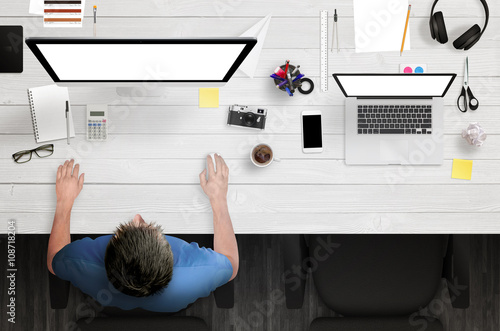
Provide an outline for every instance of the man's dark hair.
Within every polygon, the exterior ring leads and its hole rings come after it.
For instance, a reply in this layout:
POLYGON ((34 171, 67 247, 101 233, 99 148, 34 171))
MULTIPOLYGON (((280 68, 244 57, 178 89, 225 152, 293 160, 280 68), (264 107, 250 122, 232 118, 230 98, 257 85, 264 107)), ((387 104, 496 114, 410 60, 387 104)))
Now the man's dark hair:
POLYGON ((138 297, 142 297, 152 295, 159 292, 168 285, 172 277, 173 269, 173 254, 170 245, 166 239, 162 234, 161 226, 157 225, 143 223, 138 225, 131 222, 124 224, 120 224, 115 232, 115 234, 109 242, 106 249, 105 258, 105 267, 108 279, 116 289, 127 295, 138 297))

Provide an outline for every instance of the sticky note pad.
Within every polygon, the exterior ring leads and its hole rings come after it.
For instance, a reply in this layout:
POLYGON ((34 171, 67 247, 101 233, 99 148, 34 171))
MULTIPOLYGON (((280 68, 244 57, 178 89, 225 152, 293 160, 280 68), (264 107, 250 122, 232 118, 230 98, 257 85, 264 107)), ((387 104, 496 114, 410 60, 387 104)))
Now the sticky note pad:
POLYGON ((199 91, 199 107, 202 108, 218 108, 219 106, 219 89, 217 88, 200 88, 199 91))
POLYGON ((452 174, 451 178, 462 179, 471 180, 472 168, 473 162, 472 160, 454 159, 453 158, 452 174))

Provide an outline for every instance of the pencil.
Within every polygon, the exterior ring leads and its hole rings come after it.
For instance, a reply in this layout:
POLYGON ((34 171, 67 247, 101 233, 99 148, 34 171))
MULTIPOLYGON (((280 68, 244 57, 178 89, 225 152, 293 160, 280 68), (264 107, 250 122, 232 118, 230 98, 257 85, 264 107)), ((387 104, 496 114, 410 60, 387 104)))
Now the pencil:
POLYGON ((400 53, 400 56, 402 56, 403 51, 404 47, 406 34, 409 20, 410 15, 411 5, 408 6, 408 11, 406 21, 403 37, 402 42, 400 53))
POLYGON ((96 36, 96 18, 97 8, 94 4, 93 8, 94 20, 94 24, 93 26, 94 30, 93 33, 95 38, 96 36))

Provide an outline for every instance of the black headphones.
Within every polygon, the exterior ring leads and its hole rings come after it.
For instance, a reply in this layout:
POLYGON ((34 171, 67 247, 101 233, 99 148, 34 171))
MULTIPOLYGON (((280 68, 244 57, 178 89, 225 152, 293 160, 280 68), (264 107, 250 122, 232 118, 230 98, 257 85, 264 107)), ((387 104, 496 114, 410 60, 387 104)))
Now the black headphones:
MULTIPOLYGON (((457 49, 461 49, 466 50, 470 49, 474 44, 478 42, 485 30, 488 24, 489 16, 489 9, 487 4, 485 0, 480 0, 483 6, 485 13, 485 24, 482 31, 478 24, 474 25, 459 37, 453 42, 453 46, 457 49)), ((443 13, 440 11, 434 13, 434 9, 438 1, 439 0, 435 0, 432 6, 430 19, 429 21, 431 34, 432 38, 443 44, 448 41, 448 37, 444 20, 443 13)))

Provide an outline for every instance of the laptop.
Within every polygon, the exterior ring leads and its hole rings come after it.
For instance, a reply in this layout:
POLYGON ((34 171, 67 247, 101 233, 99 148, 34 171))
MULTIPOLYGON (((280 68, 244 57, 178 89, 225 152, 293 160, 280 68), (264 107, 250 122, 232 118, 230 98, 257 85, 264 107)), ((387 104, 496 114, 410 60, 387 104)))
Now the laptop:
POLYGON ((444 118, 443 99, 457 74, 332 74, 335 80, 346 98, 345 107, 345 163, 352 165, 388 165, 392 164, 433 165, 443 164, 443 124, 444 118))

